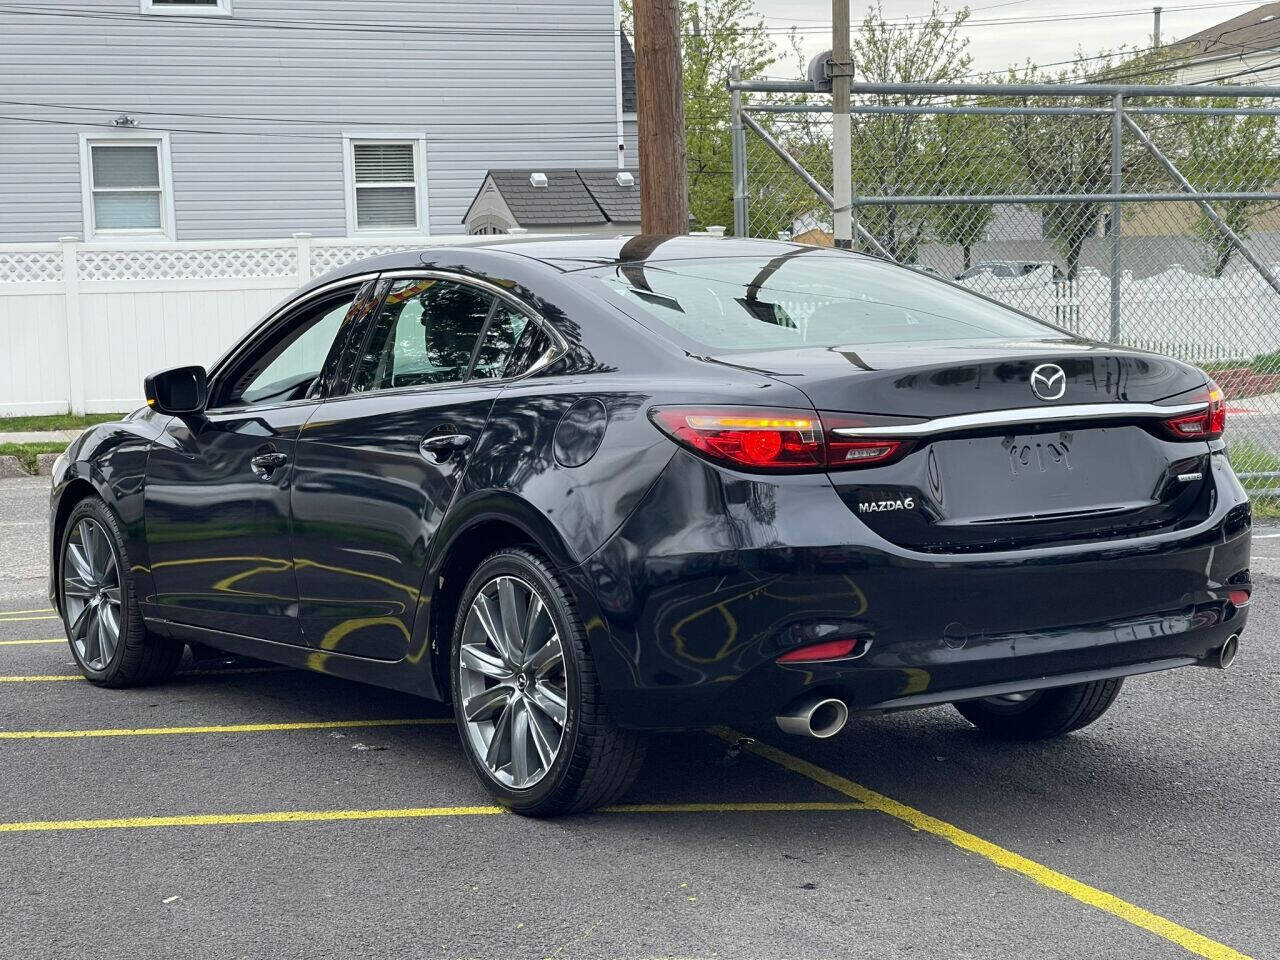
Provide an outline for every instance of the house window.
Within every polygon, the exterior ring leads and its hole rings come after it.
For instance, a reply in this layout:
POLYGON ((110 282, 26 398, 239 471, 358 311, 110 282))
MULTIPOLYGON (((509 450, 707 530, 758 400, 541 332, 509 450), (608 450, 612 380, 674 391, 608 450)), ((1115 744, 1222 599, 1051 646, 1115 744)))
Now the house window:
POLYGON ((354 232, 420 231, 425 229, 420 179, 422 171, 422 141, 408 140, 348 140, 347 160, 348 174, 348 223, 354 232))
POLYGON ((232 0, 141 0, 141 12, 167 15, 230 16, 232 0))
POLYGON ((167 139, 129 136, 99 139, 82 137, 82 166, 86 232, 90 237, 122 234, 173 238, 172 196, 168 173, 167 139))

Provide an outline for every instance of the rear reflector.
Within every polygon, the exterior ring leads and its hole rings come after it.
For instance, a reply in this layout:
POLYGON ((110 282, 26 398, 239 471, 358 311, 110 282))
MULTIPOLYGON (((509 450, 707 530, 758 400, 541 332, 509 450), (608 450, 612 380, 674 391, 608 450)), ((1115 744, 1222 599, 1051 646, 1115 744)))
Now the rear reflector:
POLYGON ((1163 425, 1167 433, 1177 440, 1210 440, 1220 438, 1225 430, 1226 410, 1223 391, 1212 379, 1208 384, 1204 393, 1205 409, 1194 414, 1177 417, 1163 421, 1163 425))
POLYGON ((1250 591, 1239 589, 1233 589, 1229 591, 1229 599, 1232 604, 1237 607, 1242 607, 1249 604, 1251 597, 1250 591))
MULTIPOLYGON (((846 425, 847 418, 822 418, 812 411, 784 408, 736 407, 697 408, 686 407, 666 407, 650 410, 650 419, 661 429, 679 443, 711 459, 740 468, 778 472, 799 472, 830 469, 846 469, 885 463, 906 452, 909 443, 892 439, 858 440, 846 439, 832 432, 835 427, 846 425)), ((865 426, 863 420, 849 422, 865 426)))
POLYGON ((813 662, 838 659, 850 656, 856 651, 859 642, 859 638, 843 638, 810 644, 789 651, 776 658, 777 663, 794 663, 813 662))

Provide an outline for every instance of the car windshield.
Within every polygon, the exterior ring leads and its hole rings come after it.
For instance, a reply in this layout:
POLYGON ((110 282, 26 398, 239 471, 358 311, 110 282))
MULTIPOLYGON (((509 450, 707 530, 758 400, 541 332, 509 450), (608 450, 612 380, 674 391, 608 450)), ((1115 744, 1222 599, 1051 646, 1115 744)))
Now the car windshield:
POLYGON ((1062 334, 1058 330, 943 281, 871 258, 822 254, 804 250, 773 258, 753 257, 634 263, 583 272, 643 313, 688 338, 712 349, 752 349, 993 338, 1040 338, 1062 334))

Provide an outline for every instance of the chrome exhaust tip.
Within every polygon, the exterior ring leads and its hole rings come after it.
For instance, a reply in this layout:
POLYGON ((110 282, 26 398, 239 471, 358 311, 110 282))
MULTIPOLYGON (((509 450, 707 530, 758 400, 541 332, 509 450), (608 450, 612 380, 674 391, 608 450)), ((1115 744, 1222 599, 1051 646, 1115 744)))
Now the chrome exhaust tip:
POLYGON ((1238 653, 1239 645, 1239 634, 1232 634, 1225 642, 1218 652, 1217 661, 1217 667, 1221 669, 1226 669, 1233 663, 1238 653))
POLYGON ((800 701, 786 713, 778 715, 775 719, 780 729, 785 733, 822 739, 832 737, 842 730, 849 718, 849 708, 841 699, 825 697, 814 697, 800 701))

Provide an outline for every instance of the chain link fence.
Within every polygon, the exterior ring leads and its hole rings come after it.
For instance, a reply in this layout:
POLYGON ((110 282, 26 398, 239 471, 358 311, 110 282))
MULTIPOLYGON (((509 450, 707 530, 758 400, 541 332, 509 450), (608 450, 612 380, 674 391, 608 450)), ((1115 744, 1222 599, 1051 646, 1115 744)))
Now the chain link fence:
MULTIPOLYGON (((1082 336, 1151 350, 1197 364, 1215 376, 1228 398, 1232 463, 1256 497, 1280 498, 1280 127, 1280 91, 1260 87, 1261 95, 1158 93, 1124 95, 1111 88, 1070 96, 1029 87, 1017 96, 936 87, 926 92, 861 85, 852 112, 855 246, 952 280, 1082 336)), ((831 108, 774 83, 766 98, 742 99, 737 233, 832 244, 831 108)))

